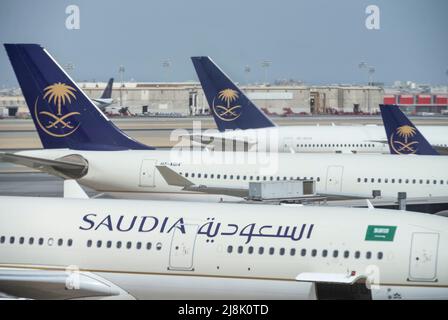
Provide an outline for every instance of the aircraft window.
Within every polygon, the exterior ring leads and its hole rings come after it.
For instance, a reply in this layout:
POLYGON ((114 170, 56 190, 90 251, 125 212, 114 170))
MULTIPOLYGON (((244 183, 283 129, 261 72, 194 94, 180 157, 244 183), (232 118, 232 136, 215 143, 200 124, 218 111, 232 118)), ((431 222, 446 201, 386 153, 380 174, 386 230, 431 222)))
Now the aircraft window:
POLYGON ((440 180, 440 184, 442 184, 443 186, 444 182, 443 180, 442 180, 440 180))
POLYGON ((375 181, 375 179, 373 178, 371 178, 371 183, 374 183, 375 181))
POLYGON ((311 251, 311 255, 312 257, 316 257, 317 253, 317 251, 318 250, 314 249, 311 251))
POLYGON ((301 252, 301 256, 306 256, 306 249, 302 249, 301 252))
POLYGON ((433 184, 437 184, 437 180, 433 180, 433 184))
POLYGON ((233 179, 233 175, 230 175, 229 179, 233 179))
POLYGON ((430 182, 430 180, 428 180, 427 179, 426 184, 429 184, 430 182))
POLYGON ((264 252, 264 247, 259 247, 258 254, 262 255, 264 252))
POLYGON ((127 250, 128 249, 131 249, 132 246, 132 242, 128 241, 126 245, 127 250))
POLYGON ((249 180, 253 180, 253 176, 250 176, 249 180))
MULTIPOLYGON (((92 245, 92 240, 88 240, 87 243, 87 247, 91 247, 92 245)), ((40 243, 40 238, 39 241, 40 243)))
POLYGON ((296 249, 295 248, 291 248, 290 253, 291 256, 295 256, 296 252, 296 249))
POLYGON ((336 258, 338 257, 338 252, 339 254, 338 250, 334 250, 333 253, 333 257, 336 258))
POLYGON ((227 179, 227 175, 223 175, 223 179, 227 179))
POLYGON ((227 249, 227 251, 228 253, 232 253, 233 249, 233 247, 229 245, 227 249))
POLYGON ((272 181, 275 179, 273 178, 275 177, 271 176, 270 179, 272 181))
POLYGON ((47 242, 48 245, 51 246, 53 245, 54 241, 54 239, 53 238, 49 238, 47 242))
POLYGON ((243 246, 239 246, 238 248, 238 252, 239 254, 243 253, 243 246))
POLYGON ((398 179, 398 183, 401 184, 402 183, 402 179, 398 179))
POLYGON ((43 238, 39 238, 38 243, 39 245, 43 245, 44 239, 43 238))
POLYGON ((201 173, 198 173, 198 178, 201 178, 201 173))
POLYGON ((409 183, 409 179, 406 179, 405 182, 407 185, 409 183))
POLYGON ((279 254, 283 256, 285 253, 285 248, 280 248, 279 253, 279 254))
POLYGON ((265 181, 268 179, 266 178, 268 177, 264 176, 263 179, 265 181))
POLYGON ((378 183, 381 183, 381 178, 378 178, 378 183))
POLYGON ((136 245, 136 249, 140 250, 142 246, 142 243, 141 242, 137 242, 136 245))
POLYGON ((212 180, 214 178, 214 174, 211 174, 210 177, 212 180))
POLYGON ((243 180, 246 180, 247 178, 247 176, 243 176, 243 180))
POLYGON ((120 242, 119 240, 116 244, 116 248, 119 249, 121 248, 122 244, 121 240, 120 242))
POLYGON ((327 257, 328 253, 328 250, 324 249, 322 252, 322 257, 327 257))
POLYGON ((156 245, 156 250, 160 251, 162 248, 162 243, 160 242, 159 241, 156 245))
POLYGON ((208 176, 208 174, 204 174, 204 178, 207 178, 208 176))
POLYGON ((384 180, 385 183, 388 183, 388 179, 386 177, 384 180))
POLYGON ((258 182, 260 180, 260 176, 257 176, 256 179, 258 182))
POLYGON ((102 242, 103 241, 99 240, 97 242, 97 248, 101 248, 102 246, 102 242))
POLYGON ((366 259, 371 259, 371 256, 373 254, 369 251, 367 252, 366 253, 366 259))
POLYGON ((71 247, 73 243, 73 240, 72 239, 68 239, 67 244, 70 248, 71 247))
POLYGON ((345 250, 347 251, 344 251, 344 258, 349 258, 349 251, 345 250))
POLYGON ((10 244, 13 244, 15 241, 15 237, 11 236, 10 239, 10 244))
POLYGON ((192 173, 191 176, 193 179, 195 177, 195 173, 192 173))
POLYGON ((367 183, 368 181, 368 179, 366 178, 364 178, 364 182, 367 183))
POLYGON ((354 255, 355 259, 359 259, 360 257, 360 252, 358 251, 356 251, 354 255))
POLYGON ((19 243, 22 244, 24 243, 24 237, 20 237, 19 239, 19 243))
POLYGON ((147 250, 150 250, 152 246, 151 242, 147 242, 146 247, 147 250))
POLYGON ((269 252, 270 255, 273 255, 275 251, 275 248, 274 247, 270 247, 269 252))
POLYGON ((248 253, 251 254, 253 254, 254 249, 251 245, 248 249, 248 253))
POLYGON ((320 181, 320 177, 317 177, 317 182, 319 182, 320 181))
POLYGON ((283 177, 283 180, 287 180, 287 177, 283 177))
POLYGON ((29 245, 32 245, 34 242, 34 238, 32 237, 30 238, 29 239, 29 245))
POLYGON ((2 243, 2 245, 5 241, 5 236, 1 236, 0 239, 0 243, 2 243))
POLYGON ((377 255, 378 260, 381 260, 383 257, 383 253, 382 252, 378 252, 377 255))
POLYGON ((221 177, 221 175, 219 174, 217 174, 217 179, 220 179, 221 177))
POLYGON ((106 248, 111 248, 112 246, 112 240, 111 242, 110 240, 106 242, 106 248))
POLYGON ((240 180, 240 176, 238 174, 236 177, 237 180, 240 180))
POLYGON ((391 183, 395 183, 395 179, 391 179, 391 183))
POLYGON ((62 246, 63 244, 63 239, 58 239, 58 246, 62 246))
POLYGON ((412 182, 414 185, 416 183, 416 179, 413 179, 412 182))
POLYGON ((281 179, 279 178, 281 177, 277 176, 276 179, 278 181, 281 179))
POLYGON ((190 175, 187 173, 185 173, 185 177, 188 177, 190 175))

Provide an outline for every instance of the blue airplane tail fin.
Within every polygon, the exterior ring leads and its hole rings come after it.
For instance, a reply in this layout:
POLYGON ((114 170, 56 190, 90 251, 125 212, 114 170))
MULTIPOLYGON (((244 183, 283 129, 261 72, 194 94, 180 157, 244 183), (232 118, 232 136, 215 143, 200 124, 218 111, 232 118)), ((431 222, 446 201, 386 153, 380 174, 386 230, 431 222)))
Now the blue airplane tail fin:
POLYGON ((86 95, 66 73, 46 50, 37 44, 4 44, 6 50, 26 101, 41 141, 44 148, 67 148, 81 150, 126 150, 130 149, 141 150, 154 149, 138 142, 126 135, 111 122, 92 102, 86 95))
POLYGON ((191 57, 192 61, 205 94, 212 114, 217 125, 219 131, 239 129, 252 129, 259 128, 274 127, 275 125, 268 117, 249 100, 246 96, 228 77, 209 57, 191 57))
POLYGON ((112 95, 112 90, 114 79, 115 78, 110 78, 105 89, 102 94, 100 98, 103 99, 110 99, 112 95))
POLYGON ((391 154, 408 154, 431 155, 439 155, 439 153, 434 149, 420 132, 408 118, 399 108, 397 105, 380 105, 380 108, 383 121, 391 154))

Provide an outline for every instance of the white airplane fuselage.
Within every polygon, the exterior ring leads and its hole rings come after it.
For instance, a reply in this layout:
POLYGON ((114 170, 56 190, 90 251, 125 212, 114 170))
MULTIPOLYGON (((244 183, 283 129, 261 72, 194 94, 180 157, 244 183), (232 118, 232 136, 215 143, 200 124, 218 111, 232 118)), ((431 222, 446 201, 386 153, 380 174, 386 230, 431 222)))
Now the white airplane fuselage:
MULTIPOLYGON (((207 133, 202 136, 206 137, 209 136, 228 140, 245 141, 250 141, 249 151, 263 151, 292 152, 315 152, 330 153, 334 152, 343 153, 389 153, 389 148, 387 144, 388 139, 383 126, 369 125, 362 126, 287 126, 257 129, 237 130, 231 130, 223 132, 207 133)), ((448 127, 442 126, 420 126, 419 128, 422 133, 433 146, 448 147, 448 127)), ((232 146, 230 143, 224 147, 231 150, 232 146)))
MULTIPOLYGON (((100 199, 92 200, 10 197, 1 197, 0 220, 0 290, 4 280, 29 283, 33 281, 21 278, 25 273, 30 280, 36 272, 50 283, 68 269, 79 271, 80 290, 87 278, 92 287, 107 287, 109 298, 170 299, 316 299, 321 284, 340 283, 350 278, 365 279, 377 286, 371 287, 371 298, 376 299, 448 299, 448 219, 436 216, 387 210, 231 204, 208 204, 100 199)), ((26 288, 7 282, 12 292, 25 293, 26 288)), ((30 297, 40 297, 39 291, 30 297)))
POLYGON ((53 160, 69 155, 76 154, 85 158, 88 163, 88 173, 78 180, 81 184, 102 192, 165 193, 184 193, 181 187, 169 185, 157 169, 156 165, 167 166, 195 184, 221 188, 237 188, 248 189, 249 181, 269 181, 310 178, 316 180, 316 191, 320 194, 372 197, 372 190, 380 190, 383 197, 395 199, 398 192, 407 192, 407 198, 444 196, 448 196, 448 158, 441 156, 378 155, 368 154, 361 155, 343 154, 305 154, 234 152, 207 152, 183 150, 117 151, 82 151, 66 149, 47 149, 18 152, 22 155, 53 160))

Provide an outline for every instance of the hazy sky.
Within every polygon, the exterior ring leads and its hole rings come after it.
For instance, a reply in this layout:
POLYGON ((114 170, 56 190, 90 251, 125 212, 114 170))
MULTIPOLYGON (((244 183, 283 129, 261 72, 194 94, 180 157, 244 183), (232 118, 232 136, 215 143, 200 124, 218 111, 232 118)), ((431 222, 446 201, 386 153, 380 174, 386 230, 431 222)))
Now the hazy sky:
MULTIPOLYGON (((260 65, 263 60, 273 61, 267 72, 267 80, 290 78, 299 79, 311 84, 360 83, 367 81, 367 72, 358 68, 360 62, 365 61, 377 69, 373 80, 391 83, 395 80, 411 80, 423 83, 444 84, 448 82, 446 71, 448 67, 448 0, 442 0, 276 0, 228 0, 224 1, 208 0, 71 0, 0 0, 0 42, 36 42, 46 47, 61 64, 74 63, 75 69, 70 72, 78 80, 106 80, 111 76, 118 78, 118 66, 122 63, 126 67, 125 78, 140 81, 181 81, 197 79, 189 57, 193 55, 210 55, 235 81, 246 82, 244 67, 250 65, 249 82, 264 81, 264 74, 260 65), (365 12, 367 5, 377 5, 380 10, 380 30, 368 30, 364 24, 367 16, 365 12), (80 30, 68 30, 65 25, 67 5, 78 5, 80 12, 80 30), (169 72, 161 66, 164 60, 171 60, 169 72)), ((17 83, 5 52, 1 47, 0 54, 0 85, 13 86, 17 83)))

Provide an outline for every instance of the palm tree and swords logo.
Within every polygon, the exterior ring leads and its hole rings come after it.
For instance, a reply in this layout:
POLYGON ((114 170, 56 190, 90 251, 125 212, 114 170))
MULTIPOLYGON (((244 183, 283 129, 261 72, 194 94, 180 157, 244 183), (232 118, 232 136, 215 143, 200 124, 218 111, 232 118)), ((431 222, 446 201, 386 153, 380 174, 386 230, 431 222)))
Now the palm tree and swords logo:
POLYGON ((413 126, 405 125, 397 128, 395 133, 391 133, 390 144, 393 150, 398 154, 413 154, 417 152, 418 146, 419 141, 408 140, 416 135, 416 130, 413 126), (394 140, 394 136, 402 139, 400 140, 394 140))
POLYGON ((71 104, 72 100, 76 100, 76 94, 75 96, 76 89, 64 83, 59 82, 48 86, 44 90, 43 99, 47 101, 49 104, 53 104, 57 109, 57 113, 48 111, 49 108, 44 108, 47 110, 39 111, 38 113, 38 102, 39 96, 36 100, 35 107, 35 115, 38 123, 41 129, 48 134, 55 137, 64 137, 69 135, 76 131, 80 124, 74 125, 70 119, 70 117, 81 114, 74 111, 63 114, 63 106, 71 104))
POLYGON ((232 103, 238 99, 239 95, 237 91, 232 89, 224 89, 218 93, 217 98, 219 101, 224 102, 224 105, 219 105, 221 104, 216 103, 216 97, 213 101, 213 110, 217 117, 224 121, 232 121, 236 119, 241 116, 241 111, 242 105, 232 105, 232 103))

